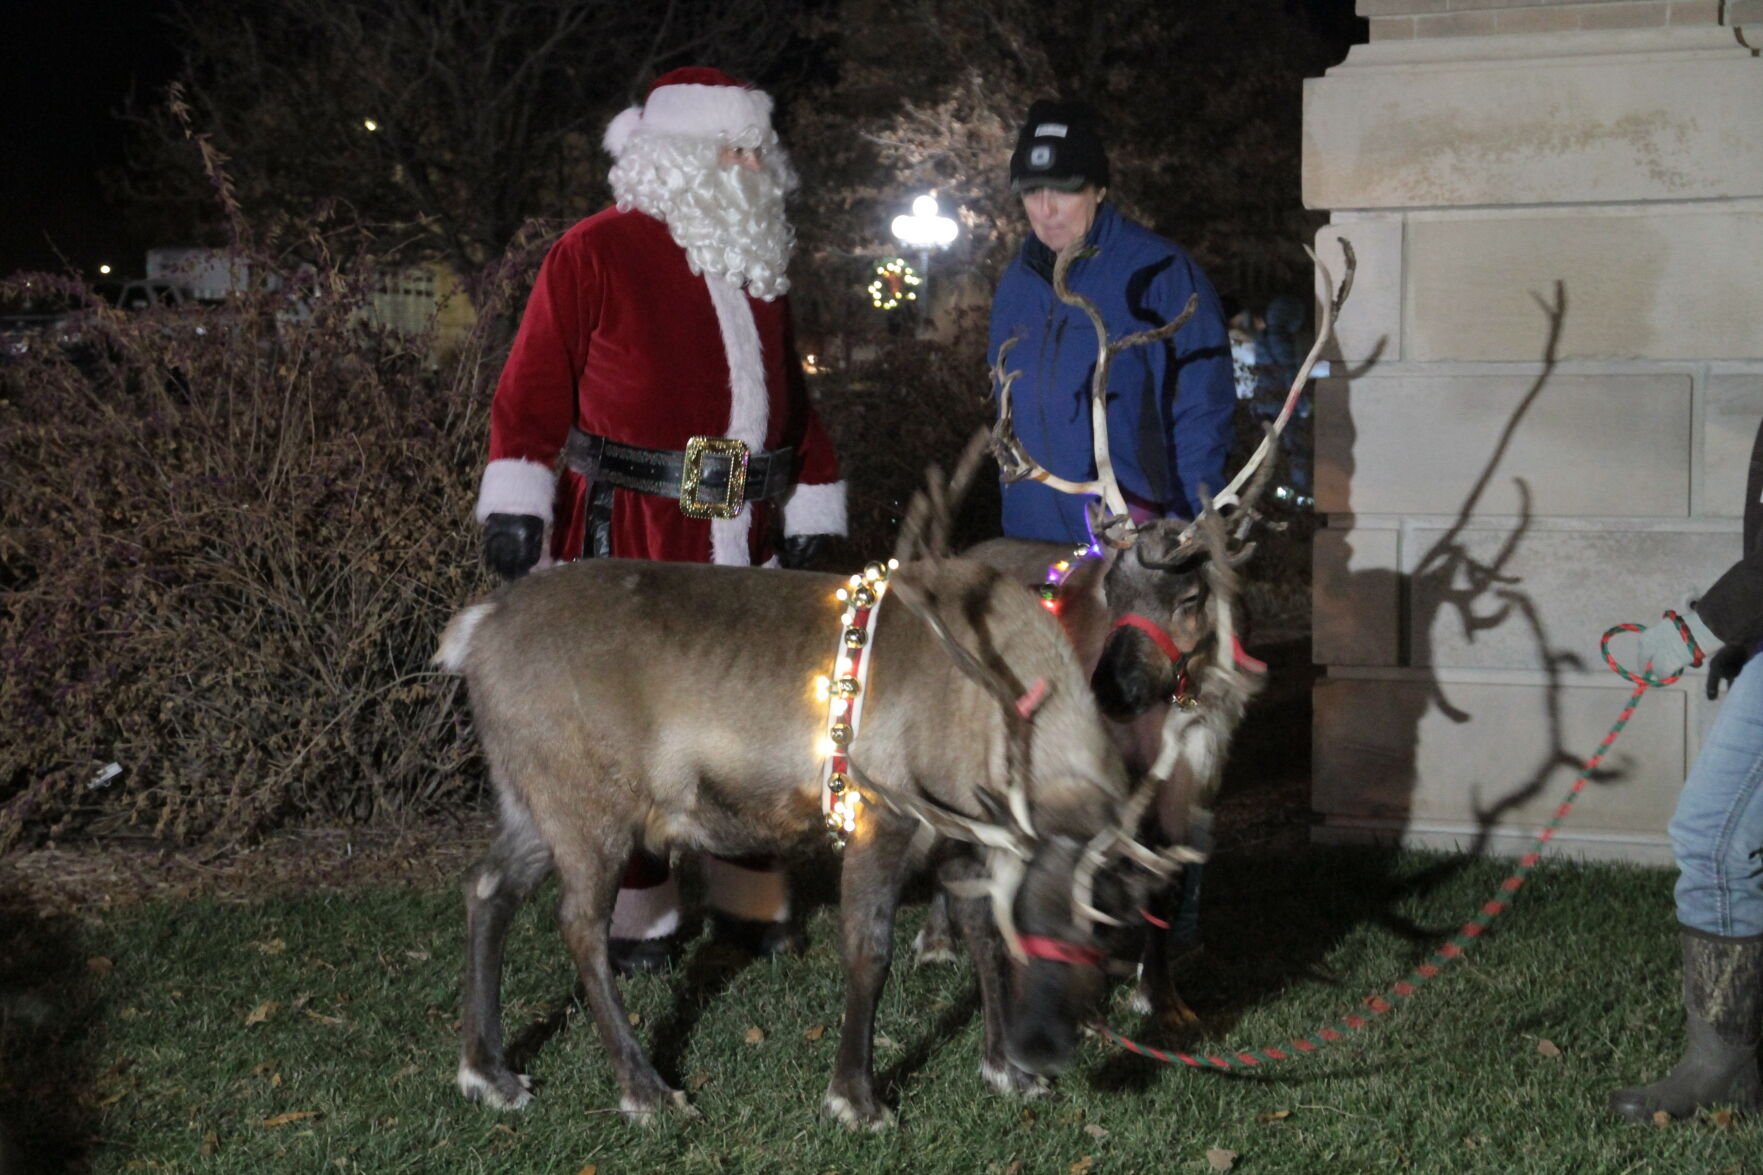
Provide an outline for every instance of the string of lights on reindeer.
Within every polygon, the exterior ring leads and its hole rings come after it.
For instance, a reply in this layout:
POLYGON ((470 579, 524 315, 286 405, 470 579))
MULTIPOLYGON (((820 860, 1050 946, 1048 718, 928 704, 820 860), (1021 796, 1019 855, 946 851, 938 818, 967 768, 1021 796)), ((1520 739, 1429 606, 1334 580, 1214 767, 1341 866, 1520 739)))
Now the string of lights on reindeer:
POLYGON ((816 698, 827 706, 825 733, 822 743, 821 808, 828 833, 835 846, 842 849, 857 827, 857 817, 862 801, 851 775, 849 747, 857 732, 869 669, 868 650, 879 608, 897 561, 890 558, 886 563, 872 562, 835 593, 841 608, 841 631, 831 676, 821 676, 815 679, 816 698))

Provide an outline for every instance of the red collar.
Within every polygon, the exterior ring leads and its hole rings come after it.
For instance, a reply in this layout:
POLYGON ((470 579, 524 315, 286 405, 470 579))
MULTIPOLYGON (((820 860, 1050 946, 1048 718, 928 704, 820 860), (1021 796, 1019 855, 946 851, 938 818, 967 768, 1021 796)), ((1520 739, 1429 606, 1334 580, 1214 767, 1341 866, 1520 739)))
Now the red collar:
POLYGON ((1099 967, 1103 959, 1103 953, 1096 948, 1083 946, 1044 936, 1020 935, 1019 939, 1024 953, 1029 959, 1038 959, 1072 965, 1099 967))
POLYGON ((1130 613, 1118 619, 1112 627, 1111 632, 1126 627, 1134 628, 1145 634, 1173 662, 1179 665, 1184 655, 1174 640, 1163 627, 1143 615, 1136 613, 1130 613))

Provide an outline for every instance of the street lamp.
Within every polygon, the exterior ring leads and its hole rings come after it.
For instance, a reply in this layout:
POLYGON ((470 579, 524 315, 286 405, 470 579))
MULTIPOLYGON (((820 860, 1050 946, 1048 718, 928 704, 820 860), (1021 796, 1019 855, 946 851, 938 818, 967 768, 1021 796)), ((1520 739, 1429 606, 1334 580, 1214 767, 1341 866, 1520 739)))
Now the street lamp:
POLYGON ((912 200, 912 213, 896 216, 892 221, 891 232, 903 246, 917 250, 921 283, 928 286, 928 272, 931 249, 945 249, 957 238, 958 226, 954 219, 941 215, 934 194, 923 194, 912 200))

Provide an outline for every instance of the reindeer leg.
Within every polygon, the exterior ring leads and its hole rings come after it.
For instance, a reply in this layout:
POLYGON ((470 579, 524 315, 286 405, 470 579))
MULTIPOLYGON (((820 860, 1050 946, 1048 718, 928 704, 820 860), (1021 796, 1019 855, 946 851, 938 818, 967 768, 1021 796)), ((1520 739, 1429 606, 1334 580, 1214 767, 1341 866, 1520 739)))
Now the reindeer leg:
POLYGON ((1173 978, 1174 963, 1192 950, 1176 943, 1172 930, 1178 919, 1187 880, 1186 876, 1179 876, 1148 899, 1146 914, 1157 920, 1146 925, 1139 980, 1130 1004, 1136 1013, 1151 1015, 1159 1028, 1167 1032, 1180 1032, 1196 1026, 1200 1019, 1181 997, 1173 978))
MULTIPOLYGON (((948 909, 973 962, 980 987, 983 1039, 980 1073, 987 1086, 1000 1093, 1023 1093, 1033 1097, 1046 1091, 1046 1084, 1008 1060, 1005 1014, 1008 992, 1008 957, 993 920, 988 899, 962 899, 949 898, 948 909)), ((944 863, 939 877, 946 882, 985 877, 984 865, 971 858, 955 858, 944 863)))
POLYGON ((629 1022, 611 966, 608 939, 612 910, 632 838, 621 830, 617 834, 603 833, 600 842, 581 842, 555 854, 563 893, 558 915, 561 931, 577 966, 587 1002, 621 1090, 620 1111, 629 1123, 654 1125, 657 1111, 672 1110, 696 1117, 683 1092, 670 1087, 654 1069, 629 1022))
POLYGON ((953 936, 950 919, 949 897, 939 888, 932 895, 923 925, 914 940, 915 961, 920 965, 931 964, 952 963, 956 961, 953 936))
POLYGON ((467 909, 467 958, 464 980, 463 1047, 456 1080, 461 1093, 470 1101, 479 1101, 500 1109, 521 1109, 532 1099, 530 1078, 509 1070, 504 1055, 501 1015, 500 985, 506 936, 514 914, 551 869, 551 857, 525 809, 506 801, 498 833, 489 851, 468 876, 464 886, 467 909))
POLYGON ((834 1072, 822 1102, 825 1112, 849 1128, 882 1129, 894 1125, 894 1114, 879 1100, 874 1089, 873 1040, 875 1015, 891 962, 894 921, 901 890, 909 870, 911 826, 886 822, 873 807, 867 811, 873 821, 868 836, 854 839, 846 849, 841 878, 841 946, 846 975, 846 996, 840 1042, 834 1072))

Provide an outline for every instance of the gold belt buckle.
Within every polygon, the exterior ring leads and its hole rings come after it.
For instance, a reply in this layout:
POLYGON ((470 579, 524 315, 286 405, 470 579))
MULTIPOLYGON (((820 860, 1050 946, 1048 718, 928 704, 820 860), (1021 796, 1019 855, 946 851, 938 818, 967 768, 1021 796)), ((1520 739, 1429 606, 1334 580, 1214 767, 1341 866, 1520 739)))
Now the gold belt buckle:
POLYGON ((692 518, 734 518, 743 504, 750 455, 748 445, 739 439, 724 437, 692 436, 686 445, 679 500, 682 513, 692 518), (702 460, 706 453, 729 457, 729 473, 722 502, 698 502, 697 495, 702 476, 702 460))

